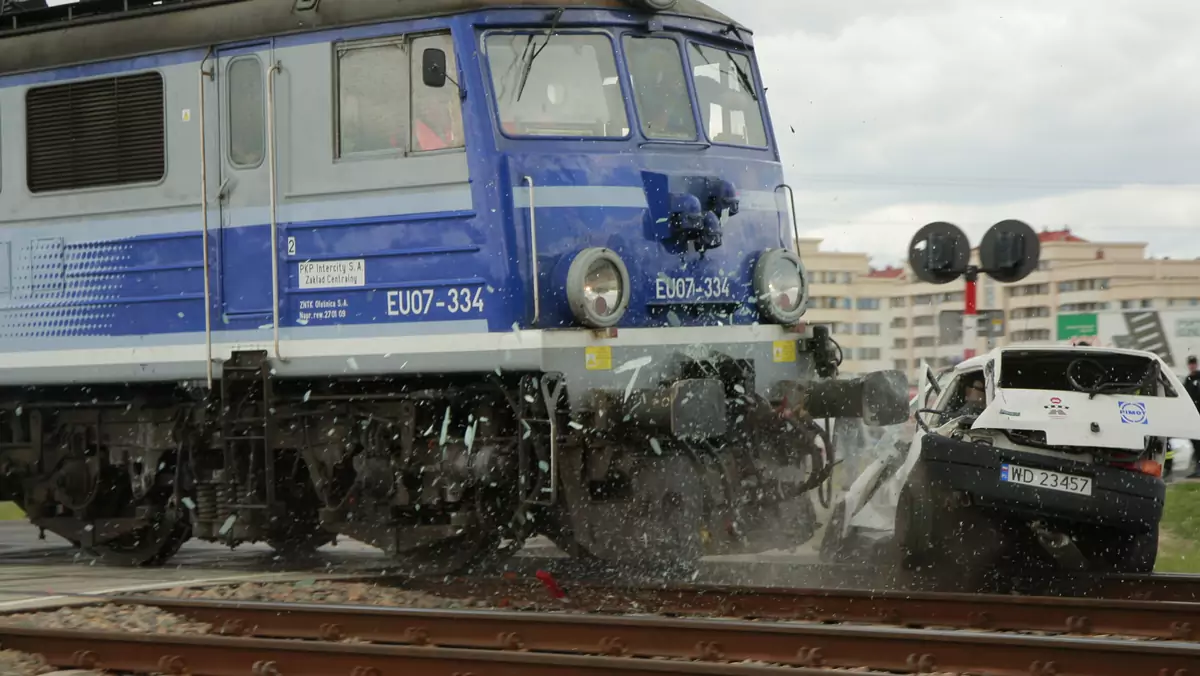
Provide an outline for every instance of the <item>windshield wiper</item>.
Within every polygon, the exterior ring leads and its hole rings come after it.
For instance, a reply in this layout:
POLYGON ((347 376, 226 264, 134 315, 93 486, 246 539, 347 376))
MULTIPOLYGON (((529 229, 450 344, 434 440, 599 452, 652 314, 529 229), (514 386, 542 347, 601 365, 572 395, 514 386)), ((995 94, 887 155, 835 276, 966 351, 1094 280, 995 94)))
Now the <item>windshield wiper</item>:
MULTIPOLYGON (((730 60, 734 67, 743 87, 749 92, 754 101, 759 102, 756 90, 749 76, 737 61, 732 54, 730 60)), ((749 53, 750 49, 748 45, 735 24, 729 24, 728 31, 734 34, 742 44, 744 50, 749 53)))
POLYGON ((1091 399, 1097 394, 1104 393, 1133 394, 1138 394, 1141 390, 1144 384, 1136 382, 1106 382, 1098 385, 1088 392, 1091 399))
MULTIPOLYGON (((755 102, 759 101, 757 94, 748 76, 735 59, 733 54, 729 54, 729 61, 742 86, 752 98, 755 102)), ((701 46, 695 43, 691 43, 693 48, 700 56, 704 60, 706 65, 713 65, 713 63, 704 53, 701 46)), ((721 69, 722 73, 728 72, 721 69)))
POLYGON ((528 53, 528 57, 521 75, 516 100, 520 100, 528 80, 534 62, 549 42, 554 37, 558 25, 566 9, 561 7, 554 11, 551 26, 544 41, 539 47, 528 53))

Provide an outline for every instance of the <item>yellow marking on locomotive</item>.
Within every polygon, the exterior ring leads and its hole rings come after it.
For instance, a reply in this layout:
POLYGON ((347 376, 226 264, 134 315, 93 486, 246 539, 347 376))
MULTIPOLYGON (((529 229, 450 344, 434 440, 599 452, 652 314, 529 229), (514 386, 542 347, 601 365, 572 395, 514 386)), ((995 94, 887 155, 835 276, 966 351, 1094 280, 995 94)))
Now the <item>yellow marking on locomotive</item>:
POLYGON ((796 346, 796 342, 789 340, 774 341, 773 348, 773 361, 777 363, 793 363, 797 361, 796 346))
POLYGON ((611 346, 594 346, 586 348, 585 359, 585 366, 587 370, 612 370, 612 350, 611 346))

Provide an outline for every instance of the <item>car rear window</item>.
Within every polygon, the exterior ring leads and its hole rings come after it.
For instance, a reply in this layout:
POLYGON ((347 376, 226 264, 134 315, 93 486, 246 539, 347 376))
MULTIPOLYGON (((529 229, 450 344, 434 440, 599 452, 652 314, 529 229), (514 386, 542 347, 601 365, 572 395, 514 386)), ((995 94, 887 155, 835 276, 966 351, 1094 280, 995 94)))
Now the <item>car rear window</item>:
POLYGON ((1142 396, 1177 396, 1161 376, 1157 361, 1146 357, 1121 353, 1044 351, 1031 350, 1002 353, 1000 369, 1000 388, 1054 391, 1070 391, 1136 394, 1142 396))

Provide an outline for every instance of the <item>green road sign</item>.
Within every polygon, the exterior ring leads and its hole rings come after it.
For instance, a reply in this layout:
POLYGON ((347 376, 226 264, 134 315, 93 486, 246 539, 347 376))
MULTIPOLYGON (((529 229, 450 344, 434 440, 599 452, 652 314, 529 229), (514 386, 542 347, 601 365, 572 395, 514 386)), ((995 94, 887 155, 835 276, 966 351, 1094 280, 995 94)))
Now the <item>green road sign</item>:
POLYGON ((1060 314, 1057 319, 1057 340, 1065 340, 1080 337, 1093 337, 1098 335, 1098 319, 1096 313, 1084 313, 1080 314, 1060 314))

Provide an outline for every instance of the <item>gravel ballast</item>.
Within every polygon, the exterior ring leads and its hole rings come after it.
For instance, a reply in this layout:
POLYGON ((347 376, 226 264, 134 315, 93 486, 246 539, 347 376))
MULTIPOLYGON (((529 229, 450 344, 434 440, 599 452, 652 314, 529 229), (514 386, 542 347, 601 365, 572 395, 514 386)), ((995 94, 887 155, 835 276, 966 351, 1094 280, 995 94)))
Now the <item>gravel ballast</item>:
POLYGON ((208 634, 211 630, 210 625, 201 623, 148 606, 112 605, 66 607, 51 611, 0 616, 0 624, 41 629, 167 635, 194 634, 208 634))

